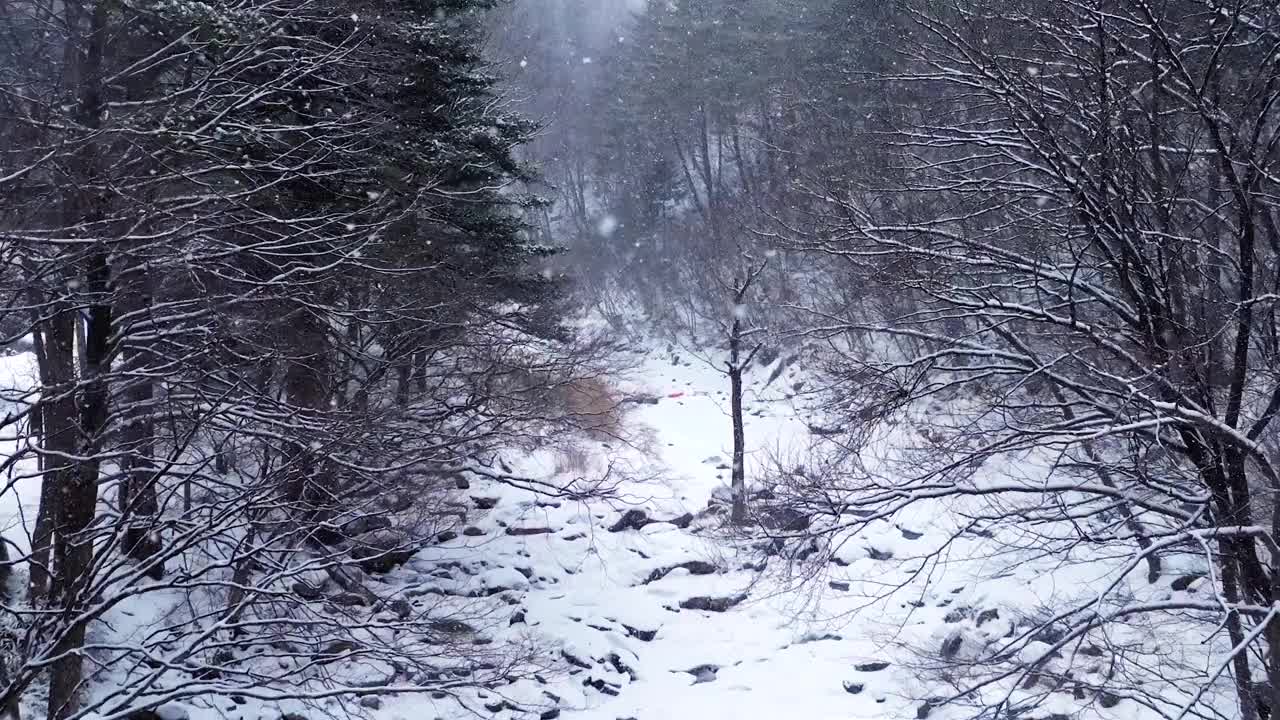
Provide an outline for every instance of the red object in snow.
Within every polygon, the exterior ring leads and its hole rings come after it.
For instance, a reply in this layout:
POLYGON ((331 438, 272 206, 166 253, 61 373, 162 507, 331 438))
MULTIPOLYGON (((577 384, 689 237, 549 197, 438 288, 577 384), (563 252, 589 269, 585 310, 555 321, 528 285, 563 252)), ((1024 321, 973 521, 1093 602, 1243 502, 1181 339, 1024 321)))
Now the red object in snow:
POLYGON ((678 392, 673 392, 668 395, 669 398, 679 398, 684 396, 686 394, 682 391, 676 391, 678 392))

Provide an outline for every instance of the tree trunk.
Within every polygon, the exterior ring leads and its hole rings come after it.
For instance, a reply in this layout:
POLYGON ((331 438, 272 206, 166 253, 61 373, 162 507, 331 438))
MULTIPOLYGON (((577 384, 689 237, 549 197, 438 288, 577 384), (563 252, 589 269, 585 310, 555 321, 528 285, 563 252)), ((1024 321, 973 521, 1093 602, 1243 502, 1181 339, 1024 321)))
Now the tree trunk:
POLYGON ((730 359, 728 365, 728 371, 731 387, 731 416, 733 435, 733 456, 731 474, 731 485, 733 500, 731 520, 736 526, 746 522, 745 454, 745 434, 743 412, 742 366, 740 362, 741 346, 741 322, 735 318, 732 325, 730 340, 730 359))
POLYGON ((66 625, 55 651, 57 658, 52 665, 48 714, 51 720, 63 720, 76 712, 82 681, 83 659, 79 651, 86 635, 86 622, 76 619, 88 602, 93 552, 92 540, 87 531, 96 516, 100 467, 98 451, 106 426, 109 399, 110 343, 113 322, 112 309, 107 298, 110 271, 105 247, 100 247, 88 260, 87 284, 95 299, 85 331, 83 390, 79 407, 76 459, 63 485, 59 507, 56 539, 58 587, 66 625))

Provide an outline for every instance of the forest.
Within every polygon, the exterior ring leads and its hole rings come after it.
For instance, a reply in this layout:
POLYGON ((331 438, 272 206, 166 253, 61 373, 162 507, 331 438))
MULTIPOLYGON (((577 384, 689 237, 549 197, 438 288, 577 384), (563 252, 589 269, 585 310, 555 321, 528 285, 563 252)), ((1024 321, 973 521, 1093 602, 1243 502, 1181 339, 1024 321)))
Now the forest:
POLYGON ((1271 720, 1280 706, 1280 7, 1265 0, 0 0, 0 720, 462 720, 757 720, 1271 720))

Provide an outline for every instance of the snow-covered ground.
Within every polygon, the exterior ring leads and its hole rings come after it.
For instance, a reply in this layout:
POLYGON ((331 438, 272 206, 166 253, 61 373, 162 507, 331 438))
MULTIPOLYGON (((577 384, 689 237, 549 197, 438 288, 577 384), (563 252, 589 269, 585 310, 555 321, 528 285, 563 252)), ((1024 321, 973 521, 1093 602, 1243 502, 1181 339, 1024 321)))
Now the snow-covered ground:
MULTIPOLYGON (((832 560, 798 590, 783 574, 761 569, 759 552, 732 539, 708 506, 729 480, 730 436, 726 378, 702 361, 655 349, 620 387, 624 395, 649 399, 635 404, 627 420, 644 447, 615 440, 589 439, 582 474, 602 473, 610 464, 622 482, 614 499, 585 502, 555 500, 475 476, 459 497, 471 508, 458 536, 431 547, 379 580, 379 592, 402 597, 423 608, 447 598, 487 597, 491 623, 473 629, 487 644, 531 640, 542 649, 548 671, 501 689, 466 691, 457 698, 417 694, 389 695, 349 709, 382 720, 426 720, 471 717, 600 720, 687 718, 702 720, 944 718, 965 716, 965 707, 934 708, 927 699, 948 694, 946 677, 922 668, 913 648, 933 652, 943 647, 959 661, 993 639, 1010 636, 1032 614, 1094 586, 1121 561, 1066 565, 1061 558, 1024 555, 1012 565, 997 532, 959 532, 965 509, 930 503, 850 532, 832 560), (647 520, 622 529, 615 526, 636 510, 647 520)), ((808 445, 810 416, 792 392, 805 380, 803 362, 754 368, 750 374, 747 408, 748 478, 761 476, 771 458, 802 451, 808 445)), ((1060 688, 996 686, 997 692, 1047 697, 1030 719, 1084 711, 1079 717, 1140 718, 1141 708, 1121 697, 1060 688)), ((193 720, 220 718, 279 720, 286 711, 317 717, 301 707, 194 702, 181 711, 193 720)), ((17 542, 18 505, 34 510, 33 483, 24 482, 0 496, 0 527, 17 542)), ((506 459, 514 473, 550 478, 563 461, 551 450, 506 459)), ((1100 650, 1085 642, 1079 652, 1098 655, 1097 668, 1080 663, 1080 681, 1094 688, 1109 681, 1100 650)), ((1160 647, 1162 634, 1186 629, 1133 628, 1124 639, 1132 647, 1160 647)), ((5 381, 15 383, 21 364, 11 360, 5 381)), ((1051 648, 1049 638, 1029 644, 1029 654, 1051 648)), ((1182 659, 1190 666, 1206 661, 1197 654, 1182 659)), ((1036 463, 1028 457, 1026 471, 1034 475, 1036 463)), ((328 707, 343 716, 349 706, 328 707)))

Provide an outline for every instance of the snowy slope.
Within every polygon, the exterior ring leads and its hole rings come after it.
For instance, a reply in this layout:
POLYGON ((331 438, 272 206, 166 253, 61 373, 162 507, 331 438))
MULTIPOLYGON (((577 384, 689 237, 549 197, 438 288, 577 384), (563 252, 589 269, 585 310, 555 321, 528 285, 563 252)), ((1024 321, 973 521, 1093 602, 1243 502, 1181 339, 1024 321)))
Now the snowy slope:
MULTIPOLYGON (((470 508, 459 532, 376 581, 379 595, 404 598, 421 610, 453 602, 483 604, 485 621, 463 629, 485 645, 532 642, 539 649, 543 671, 504 688, 461 691, 457 697, 404 693, 318 708, 338 716, 369 716, 379 720, 451 720, 470 717, 600 720, 687 718, 703 720, 956 718, 969 715, 970 707, 935 707, 929 700, 950 695, 959 669, 927 668, 914 650, 934 654, 945 646, 959 664, 978 647, 1016 634, 1029 617, 1113 580, 1124 559, 1102 559, 1089 566, 1063 566, 1059 558, 1020 553, 998 530, 960 531, 971 508, 928 503, 847 533, 832 560, 798 586, 781 558, 764 559, 752 543, 733 539, 709 505, 728 481, 730 430, 724 377, 700 361, 655 350, 645 356, 637 373, 618 384, 623 395, 637 400, 628 422, 649 437, 643 448, 615 440, 587 440, 585 475, 612 469, 622 481, 614 498, 584 502, 552 499, 476 476, 457 498, 470 508), (647 521, 616 527, 639 510, 647 521)), ((753 368, 748 380, 748 479, 761 477, 771 458, 804 451, 812 418, 792 392, 805 379, 803 364, 753 368)), ((1035 713, 1011 715, 1032 720, 1067 712, 1099 719, 1148 717, 1108 675, 1101 649, 1083 642, 1081 687, 1043 687, 1011 681, 989 691, 1039 702, 1035 713), (1095 688, 1108 683, 1117 690, 1102 697, 1095 688)), ((166 709, 173 717, 278 720, 286 713, 317 719, 316 707, 210 702, 166 709)), ((513 473, 553 480, 561 462, 551 450, 506 458, 513 473)), ((1120 640, 1132 648, 1160 648, 1161 637, 1188 631, 1190 627, 1133 628, 1120 640)), ((1028 645, 1026 662, 1061 663, 1050 638, 1037 638, 1028 645)), ((989 471, 1043 472, 1037 458, 1019 458, 989 471)), ((1206 656, 1191 654, 1181 660, 1193 672, 1208 672, 1206 656)), ((0 523, 14 523, 15 504, 0 508, 0 523)), ((121 628, 145 626, 143 619, 117 617, 121 628)), ((32 503, 30 482, 20 485, 20 496, 32 503)), ((1147 590, 1156 599, 1170 595, 1166 587, 1147 590)))

